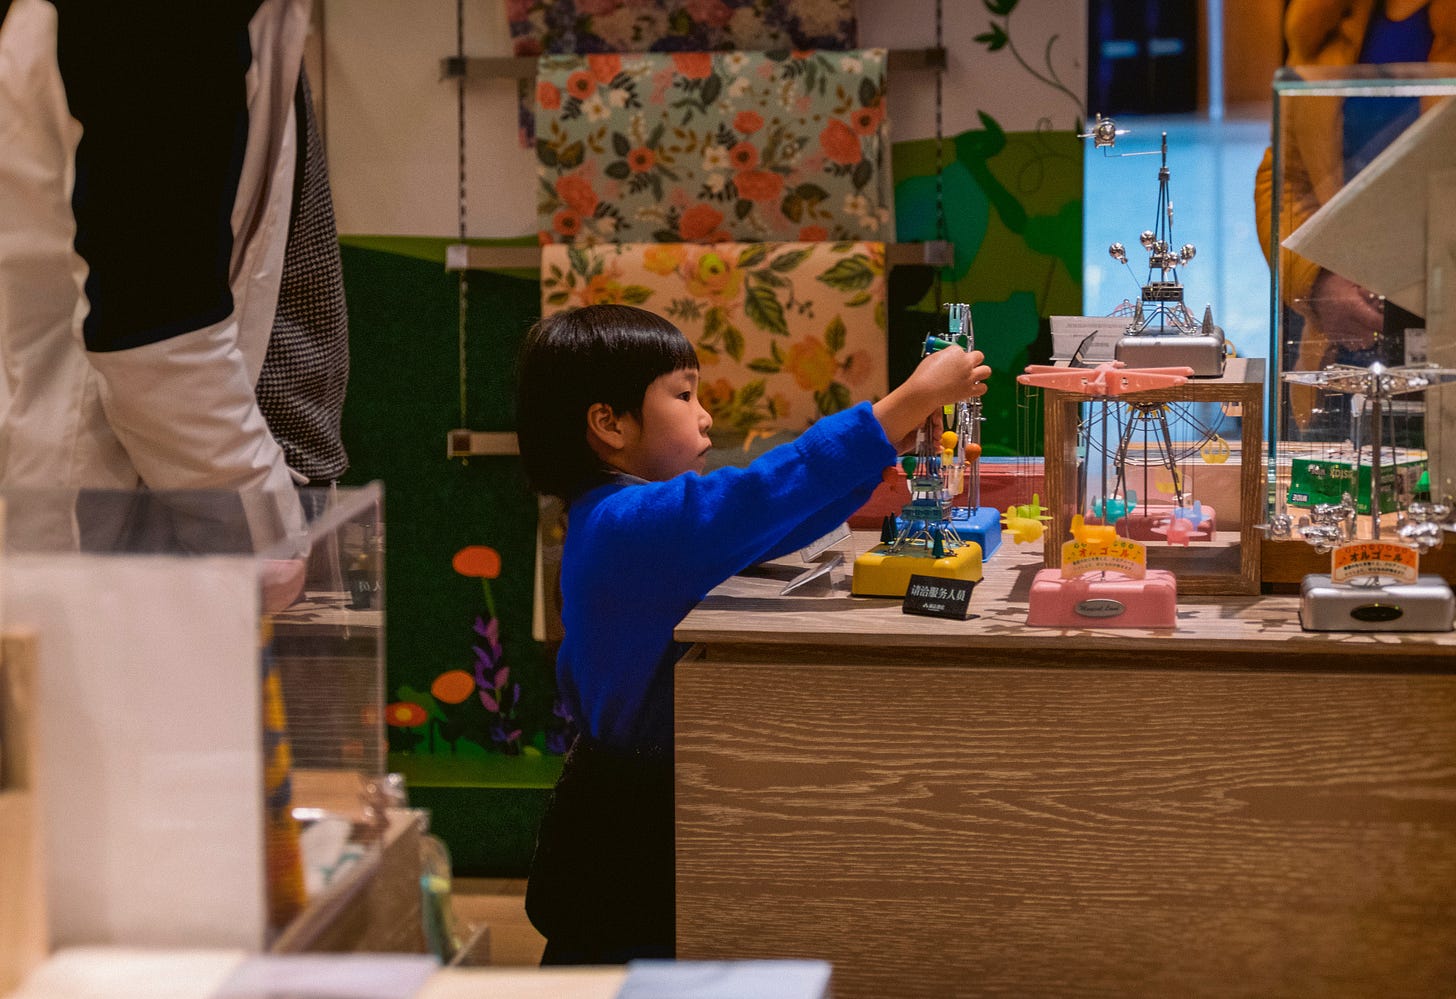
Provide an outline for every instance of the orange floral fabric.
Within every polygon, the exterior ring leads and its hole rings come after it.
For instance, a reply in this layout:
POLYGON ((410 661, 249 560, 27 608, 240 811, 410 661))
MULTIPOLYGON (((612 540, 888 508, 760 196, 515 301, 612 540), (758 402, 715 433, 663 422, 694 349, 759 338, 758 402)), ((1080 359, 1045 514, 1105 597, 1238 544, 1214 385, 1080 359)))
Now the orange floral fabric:
POLYGON ((541 243, 791 241, 893 239, 888 123, 885 114, 885 50, 848 51, 698 52, 548 56, 539 59, 537 90, 538 225, 541 243))

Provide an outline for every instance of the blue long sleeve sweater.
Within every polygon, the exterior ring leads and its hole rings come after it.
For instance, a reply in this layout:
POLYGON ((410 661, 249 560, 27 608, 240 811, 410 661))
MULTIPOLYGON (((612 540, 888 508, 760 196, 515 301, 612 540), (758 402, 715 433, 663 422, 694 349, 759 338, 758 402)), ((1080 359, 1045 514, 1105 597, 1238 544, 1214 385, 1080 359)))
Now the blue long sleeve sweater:
POLYGON ((622 750, 671 745, 673 729, 673 665, 684 651, 672 638, 677 623, 715 586, 758 561, 797 549, 833 529, 864 503, 896 456, 868 402, 820 420, 797 439, 771 450, 746 467, 720 469, 701 476, 690 472, 659 483, 625 477, 582 494, 570 507, 561 570, 564 636, 557 664, 558 686, 582 733, 622 750))

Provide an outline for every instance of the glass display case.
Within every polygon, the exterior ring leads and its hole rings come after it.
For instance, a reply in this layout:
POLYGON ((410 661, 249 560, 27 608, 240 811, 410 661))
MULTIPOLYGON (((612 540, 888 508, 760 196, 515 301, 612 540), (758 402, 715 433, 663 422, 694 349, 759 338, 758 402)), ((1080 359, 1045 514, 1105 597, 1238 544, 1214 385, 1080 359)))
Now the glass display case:
POLYGON ((13 491, 4 495, 3 619, 6 632, 22 627, 36 634, 33 767, 50 947, 87 944, 264 948, 308 905, 309 808, 324 812, 356 804, 365 783, 384 783, 384 541, 381 487, 377 483, 354 489, 306 489, 276 496, 219 492, 13 491))
MULTIPOLYGON (((1421 504, 1441 504, 1456 492, 1456 390, 1446 387, 1456 374, 1456 100, 1456 65, 1401 64, 1378 66, 1285 68, 1275 79, 1272 171, 1260 177, 1271 206, 1266 223, 1275 262, 1272 300, 1270 477, 1272 545, 1316 541, 1305 528, 1329 527, 1360 539, 1395 539, 1428 513, 1421 504)), ((1311 549, 1302 571, 1328 571, 1328 554, 1311 549)))

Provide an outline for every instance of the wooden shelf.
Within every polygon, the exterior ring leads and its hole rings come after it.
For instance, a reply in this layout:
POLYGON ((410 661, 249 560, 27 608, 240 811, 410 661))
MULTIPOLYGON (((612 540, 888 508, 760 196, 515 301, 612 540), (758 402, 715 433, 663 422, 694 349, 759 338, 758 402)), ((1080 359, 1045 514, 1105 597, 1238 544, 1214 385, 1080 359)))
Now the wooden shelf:
MULTIPOLYGON (((541 262, 541 248, 537 246, 475 246, 464 244, 454 244, 446 247, 446 271, 456 271, 497 269, 538 269, 541 262)), ((953 261, 953 245, 945 241, 885 244, 887 266, 950 266, 953 261)))
MULTIPOLYGON (((529 80, 536 76, 538 57, 462 57, 450 56, 440 59, 441 79, 508 79, 529 80)), ((946 49, 933 47, 924 49, 892 50, 888 51, 887 68, 892 72, 926 70, 943 71, 947 64, 946 49)))
POLYGON ((455 458, 485 456, 511 456, 519 454, 517 435, 513 432, 484 432, 465 429, 457 429, 447 432, 447 458, 455 458))
POLYGON ((49 949, 48 928, 40 853, 38 800, 35 791, 36 750, 34 689, 37 673, 37 637, 31 630, 15 629, 0 636, 0 766, 0 841, 7 853, 0 867, 0 995, 7 994, 19 984, 30 970, 44 960, 49 949))

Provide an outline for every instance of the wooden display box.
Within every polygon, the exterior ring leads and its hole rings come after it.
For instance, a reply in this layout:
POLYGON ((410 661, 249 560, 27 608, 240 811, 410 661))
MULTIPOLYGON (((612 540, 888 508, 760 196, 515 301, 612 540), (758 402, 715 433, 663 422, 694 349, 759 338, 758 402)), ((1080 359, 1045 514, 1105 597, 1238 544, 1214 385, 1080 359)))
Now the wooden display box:
POLYGON ((0 995, 7 994, 48 954, 36 795, 33 790, 34 759, 31 726, 34 715, 32 699, 36 652, 36 635, 18 630, 6 632, 0 640, 0 849, 5 853, 0 865, 0 995))
MULTIPOLYGON (((1203 503, 1216 506, 1218 531, 1214 539, 1185 546, 1154 543, 1148 545, 1148 567, 1173 571, 1181 594, 1257 594, 1260 589, 1260 547, 1263 533, 1255 526, 1264 520, 1266 501, 1263 453, 1264 360, 1257 358, 1230 358, 1223 377, 1191 379, 1177 388, 1130 394, 1113 399, 1108 405, 1157 402, 1223 404, 1226 414, 1238 416, 1241 440, 1229 442, 1232 449, 1225 464, 1200 466, 1196 474, 1209 477, 1210 492, 1220 496, 1217 505, 1204 498, 1203 503)), ((1047 567, 1061 566, 1061 544, 1071 537, 1071 518, 1078 513, 1078 433, 1087 397, 1079 393, 1043 389, 1046 451, 1043 501, 1052 517, 1045 534, 1045 560, 1047 567)), ((1199 499, 1192 468, 1183 471, 1190 499, 1199 499)), ((1147 492, 1138 484, 1138 496, 1146 498, 1147 492)))

